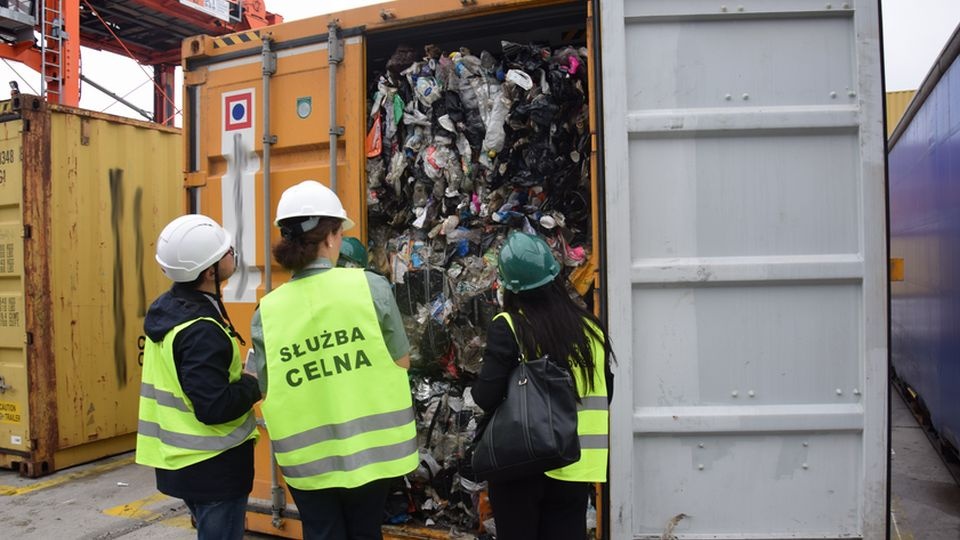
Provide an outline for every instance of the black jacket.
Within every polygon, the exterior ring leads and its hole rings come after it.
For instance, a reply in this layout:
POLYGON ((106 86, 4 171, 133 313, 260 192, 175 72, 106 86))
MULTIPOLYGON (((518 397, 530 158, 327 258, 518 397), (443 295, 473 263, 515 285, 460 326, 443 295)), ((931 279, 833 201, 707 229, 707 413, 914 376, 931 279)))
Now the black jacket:
MULTIPOLYGON (((261 397, 256 379, 246 373, 235 383, 229 383, 229 369, 233 354, 231 341, 220 327, 210 321, 198 321, 178 333, 173 344, 175 366, 182 389, 193 405, 197 419, 205 424, 212 425, 231 421, 245 414, 261 397)), ((177 470, 156 469, 157 487, 162 493, 186 500, 204 502, 233 499, 247 496, 252 488, 254 470, 253 441, 249 441, 205 461, 177 470)), ((215 297, 190 288, 183 284, 175 284, 170 290, 160 296, 150 307, 146 316, 144 326, 147 337, 156 343, 162 341, 169 331, 181 324, 204 316, 223 322, 215 297)))
MULTIPOLYGON (((478 377, 474 382, 471 389, 471 394, 476 404, 489 415, 495 410, 506 397, 508 379, 519 360, 520 349, 512 330, 504 318, 495 318, 487 329, 487 341, 483 356, 483 363, 478 377)), ((605 375, 608 403, 613 399, 614 377, 608 361, 605 366, 605 375)))

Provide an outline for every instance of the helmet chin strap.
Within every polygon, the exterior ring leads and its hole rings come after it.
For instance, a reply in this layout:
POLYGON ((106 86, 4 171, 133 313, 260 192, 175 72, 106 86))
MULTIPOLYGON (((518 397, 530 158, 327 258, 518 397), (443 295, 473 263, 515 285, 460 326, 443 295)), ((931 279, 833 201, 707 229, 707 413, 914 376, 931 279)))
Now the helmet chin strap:
POLYGON ((219 260, 213 267, 214 269, 216 297, 216 301, 223 317, 228 326, 231 335, 237 338, 241 346, 247 345, 244 339, 236 330, 231 320, 222 300, 221 287, 221 281, 219 273, 219 260))

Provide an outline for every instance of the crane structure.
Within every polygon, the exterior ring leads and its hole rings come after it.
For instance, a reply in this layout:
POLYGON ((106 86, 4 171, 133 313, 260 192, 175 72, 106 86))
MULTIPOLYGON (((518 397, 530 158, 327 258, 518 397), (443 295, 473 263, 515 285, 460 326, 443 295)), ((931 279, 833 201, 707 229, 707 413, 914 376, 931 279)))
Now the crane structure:
MULTIPOLYGON (((154 97, 153 121, 172 125, 174 114, 174 71, 180 60, 180 45, 183 38, 203 34, 216 36, 258 28, 282 22, 282 16, 266 11, 264 0, 0 0, 0 57, 22 63, 41 74, 41 92, 47 101, 77 107, 80 97, 80 46, 117 53, 131 58, 141 64, 153 67, 154 97)), ((107 89, 88 81, 103 92, 111 93, 107 89)))

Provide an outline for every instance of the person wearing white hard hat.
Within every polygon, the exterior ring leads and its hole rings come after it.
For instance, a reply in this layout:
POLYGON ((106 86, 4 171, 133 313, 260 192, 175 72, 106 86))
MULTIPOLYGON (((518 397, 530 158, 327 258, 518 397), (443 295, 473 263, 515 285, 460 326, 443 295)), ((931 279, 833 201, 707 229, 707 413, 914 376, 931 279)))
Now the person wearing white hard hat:
POLYGON ((143 322, 146 335, 140 396, 136 462, 155 468, 158 491, 184 500, 196 523, 198 539, 243 539, 245 511, 254 476, 254 445, 258 435, 252 407, 260 398, 258 383, 252 375, 243 373, 236 333, 220 298, 220 283, 231 276, 237 267, 229 233, 209 217, 190 213, 175 219, 163 229, 157 242, 156 259, 164 274, 175 284, 152 303, 143 322))
POLYGON ((264 296, 253 318, 251 332, 254 348, 247 365, 255 366, 264 396, 261 410, 280 470, 299 510, 305 539, 381 540, 381 519, 392 480, 414 470, 419 462, 412 400, 407 374, 410 346, 402 324, 400 313, 387 279, 362 268, 337 268, 344 230, 354 227, 336 194, 321 183, 309 179, 284 191, 277 206, 276 223, 283 239, 272 248, 275 260, 292 274, 291 280, 264 296))

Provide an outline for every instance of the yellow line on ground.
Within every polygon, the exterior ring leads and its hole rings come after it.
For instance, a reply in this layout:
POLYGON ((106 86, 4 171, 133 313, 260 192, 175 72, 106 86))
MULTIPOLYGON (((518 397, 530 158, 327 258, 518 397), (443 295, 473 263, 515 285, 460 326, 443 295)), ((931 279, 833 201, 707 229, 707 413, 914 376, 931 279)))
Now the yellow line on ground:
POLYGON ((159 513, 144 509, 147 506, 170 498, 162 493, 156 493, 147 497, 128 503, 104 510, 102 513, 111 516, 145 520, 155 519, 159 513))
POLYGON ((115 461, 41 481, 28 485, 19 487, 6 485, 0 485, 0 496, 16 496, 52 487, 74 480, 103 473, 134 463, 134 456, 130 456, 115 461))
POLYGON ((906 530, 901 530, 900 525, 896 517, 897 507, 899 507, 899 500, 895 496, 891 502, 890 516, 893 527, 893 538, 896 540, 915 540, 914 534, 906 530))
POLYGON ((187 515, 182 515, 173 517, 162 521, 160 523, 165 526, 175 527, 181 529, 194 529, 189 513, 185 514, 187 515))

